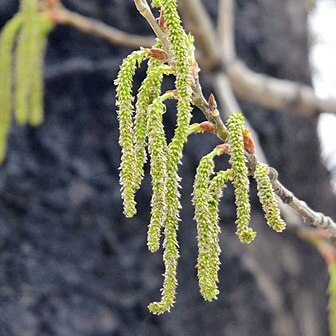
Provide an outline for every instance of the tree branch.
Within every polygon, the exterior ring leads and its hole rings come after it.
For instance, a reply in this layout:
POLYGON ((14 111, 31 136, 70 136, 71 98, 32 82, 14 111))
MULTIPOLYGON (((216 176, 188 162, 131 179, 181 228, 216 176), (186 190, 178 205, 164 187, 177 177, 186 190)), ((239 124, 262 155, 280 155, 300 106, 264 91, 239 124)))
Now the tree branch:
POLYGON ((155 42, 154 37, 148 37, 137 35, 132 35, 107 25, 98 20, 91 18, 86 17, 79 14, 71 11, 61 6, 57 6, 56 8, 50 10, 49 13, 50 16, 56 23, 71 26, 85 33, 99 37, 107 41, 112 44, 136 48, 143 47, 151 47, 155 42))
POLYGON ((330 234, 332 238, 332 242, 335 243, 336 241, 336 224, 330 217, 326 216, 322 213, 316 212, 309 207, 304 201, 300 200, 295 196, 288 189, 284 187, 278 179, 278 173, 274 168, 270 168, 270 179, 274 190, 277 196, 281 199, 283 203, 288 205, 298 213, 306 224, 308 224, 320 229, 327 230, 330 234))
POLYGON ((203 66, 208 57, 211 61, 203 68, 209 71, 220 72, 225 71, 236 94, 241 98, 260 104, 261 106, 281 111, 292 111, 307 117, 313 117, 323 112, 336 113, 336 99, 330 98, 319 98, 311 87, 298 83, 287 80, 277 79, 263 74, 259 74, 251 70, 240 60, 236 56, 234 46, 234 12, 233 0, 221 0, 219 14, 219 27, 221 31, 218 40, 212 25, 209 25, 210 19, 208 14, 200 0, 180 0, 182 12, 181 12, 192 32, 195 36, 197 44, 202 54, 203 66), (192 12, 191 7, 198 11, 196 16, 192 12), (209 46, 215 45, 215 48, 209 46))
POLYGON ((316 116, 320 113, 325 112, 336 113, 336 100, 331 98, 319 98, 311 87, 290 81, 277 79, 251 71, 242 61, 236 60, 227 67, 228 76, 233 87, 238 96, 258 104, 264 107, 274 109, 281 111, 292 111, 306 117, 312 117, 316 116))
POLYGON ((218 20, 217 24, 218 28, 218 33, 219 43, 222 48, 224 62, 227 64, 231 62, 236 58, 235 43, 234 21, 235 13, 235 5, 234 1, 230 0, 219 0, 218 20))
MULTIPOLYGON (((295 197, 292 193, 281 184, 278 179, 278 174, 274 168, 270 168, 270 177, 272 185, 277 196, 281 199, 284 204, 286 204, 302 217, 305 223, 328 231, 335 242, 336 240, 336 223, 329 217, 314 211, 304 202, 295 197)), ((201 85, 196 77, 192 86, 193 92, 193 102, 203 113, 207 119, 215 125, 216 129, 216 134, 222 141, 226 140, 228 134, 226 128, 218 110, 206 101, 203 95, 201 85)), ((254 155, 248 155, 248 164, 250 173, 254 172, 256 165, 258 161, 254 155)), ((147 19, 151 20, 150 15, 152 13, 145 12, 141 14, 147 19)), ((200 0, 192 0, 194 5, 200 0)), ((143 2, 143 0, 133 0, 136 2, 143 2)), ((189 1, 191 0, 184 0, 189 1)))

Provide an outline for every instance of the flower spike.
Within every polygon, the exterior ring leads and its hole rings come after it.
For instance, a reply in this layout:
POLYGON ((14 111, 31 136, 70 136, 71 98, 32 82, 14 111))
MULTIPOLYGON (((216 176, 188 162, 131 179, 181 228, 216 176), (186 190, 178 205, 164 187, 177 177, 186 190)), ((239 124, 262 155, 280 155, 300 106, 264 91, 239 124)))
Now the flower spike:
POLYGON ((237 221, 236 219, 237 229, 236 233, 242 243, 249 243, 254 240, 256 234, 249 226, 251 207, 249 200, 249 187, 248 170, 246 164, 246 160, 245 156, 243 134, 245 118, 241 113, 235 113, 229 117, 227 123, 229 135, 229 143, 231 147, 231 156, 230 161, 234 174, 233 182, 235 189, 235 201, 237 208, 237 221))
POLYGON ((209 202, 210 196, 208 188, 209 184, 210 176, 213 172, 214 166, 214 162, 213 160, 216 155, 221 155, 221 150, 216 148, 210 153, 202 158, 196 172, 193 195, 193 203, 195 207, 195 218, 197 225, 198 254, 197 265, 196 264, 200 290, 201 294, 206 301, 211 301, 217 297, 219 291, 217 287, 218 277, 217 273, 219 268, 219 256, 220 250, 218 238, 218 229, 211 220, 212 216, 210 212, 209 202))
POLYGON ((119 143, 122 149, 122 155, 120 169, 120 179, 123 202, 124 202, 124 215, 129 218, 135 216, 136 210, 134 196, 135 192, 134 191, 133 176, 135 164, 133 125, 133 102, 132 90, 133 78, 137 65, 139 66, 147 54, 147 50, 140 50, 134 52, 127 57, 122 64, 117 78, 115 82, 117 86, 117 99, 118 115, 120 131, 119 143))
POLYGON ((268 176, 269 172, 268 165, 260 163, 261 164, 257 164, 254 175, 254 177, 257 183, 258 195, 264 211, 266 220, 268 225, 274 230, 278 232, 282 232, 286 227, 286 223, 281 219, 280 215, 280 211, 278 205, 270 180, 268 176))

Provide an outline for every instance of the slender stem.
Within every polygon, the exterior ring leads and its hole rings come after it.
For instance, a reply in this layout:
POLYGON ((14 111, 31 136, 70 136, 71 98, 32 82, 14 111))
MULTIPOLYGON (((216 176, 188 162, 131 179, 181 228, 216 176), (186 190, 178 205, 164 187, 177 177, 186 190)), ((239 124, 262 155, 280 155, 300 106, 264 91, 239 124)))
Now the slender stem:
MULTIPOLYGON (((299 214, 305 223, 328 231, 332 237, 332 241, 336 241, 336 223, 329 217, 321 213, 318 213, 314 211, 304 202, 295 197, 292 193, 281 184, 278 179, 278 175, 275 169, 270 167, 270 177, 272 185, 277 196, 281 199, 284 204, 286 204, 299 214)), ((227 140, 228 132, 217 108, 215 108, 207 102, 203 95, 201 86, 197 77, 192 84, 193 96, 193 104, 200 109, 208 120, 214 124, 216 135, 223 141, 227 140)), ((134 0, 137 5, 138 11, 142 10, 141 14, 145 17, 148 22, 152 22, 153 16, 146 1, 142 0, 134 0)), ((251 174, 253 174, 258 161, 254 155, 248 155, 248 167, 251 174)), ((166 42, 162 41, 163 45, 166 42)), ((160 36, 162 31, 160 30, 160 36)), ((157 35, 159 39, 161 37, 157 35)), ((156 32, 152 26, 155 33, 156 32)))
POLYGON ((104 39, 110 43, 125 46, 136 48, 143 47, 151 47, 155 42, 154 37, 148 37, 137 35, 132 35, 107 25, 98 20, 91 18, 86 17, 77 13, 71 11, 62 7, 49 11, 50 15, 58 24, 62 24, 71 26, 85 33, 99 37, 104 39))
POLYGON ((235 45, 234 39, 235 35, 234 30, 235 0, 220 0, 219 5, 218 25, 218 29, 219 41, 222 48, 224 58, 224 62, 228 64, 229 63, 236 58, 235 45))
POLYGON ((167 53, 168 57, 172 56, 170 45, 167 37, 165 33, 163 32, 154 16, 146 0, 134 0, 135 5, 140 14, 145 18, 151 27, 155 34, 159 39, 162 43, 164 48, 167 53))

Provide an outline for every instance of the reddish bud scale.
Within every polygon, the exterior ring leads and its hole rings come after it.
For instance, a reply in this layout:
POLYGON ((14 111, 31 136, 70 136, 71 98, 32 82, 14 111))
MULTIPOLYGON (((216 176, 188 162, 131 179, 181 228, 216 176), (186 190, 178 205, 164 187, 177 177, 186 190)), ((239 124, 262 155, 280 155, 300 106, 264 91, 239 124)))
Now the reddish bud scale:
POLYGON ((147 50, 149 51, 149 52, 152 57, 158 60, 163 61, 167 59, 167 55, 166 52, 161 49, 157 48, 152 48, 147 50))
POLYGON ((231 149, 229 144, 225 143, 224 144, 218 145, 217 144, 216 149, 222 150, 221 151, 220 155, 227 154, 229 154, 231 149))
POLYGON ((205 121, 200 124, 200 132, 206 132, 213 133, 215 132, 215 128, 213 124, 212 123, 208 121, 205 121))
POLYGON ((243 132, 244 148, 247 152, 251 154, 255 154, 255 145, 252 138, 251 139, 251 134, 249 130, 245 129, 243 132))
POLYGON ((200 68, 199 67, 197 62, 195 61, 194 61, 191 67, 191 69, 192 75, 194 79, 198 79, 199 77, 200 68))
POLYGON ((217 103, 214 95, 212 94, 210 94, 208 101, 209 105, 211 110, 213 110, 217 109, 217 103))
POLYGON ((165 31, 166 27, 167 27, 166 24, 164 17, 162 12, 160 12, 159 21, 159 25, 162 30, 165 31))

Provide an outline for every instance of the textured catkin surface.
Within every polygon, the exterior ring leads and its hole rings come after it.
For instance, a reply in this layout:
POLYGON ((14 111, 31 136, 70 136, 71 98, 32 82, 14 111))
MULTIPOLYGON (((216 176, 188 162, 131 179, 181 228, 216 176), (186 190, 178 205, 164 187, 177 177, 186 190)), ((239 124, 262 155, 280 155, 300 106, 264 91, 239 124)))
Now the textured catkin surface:
MULTIPOLYGON (((149 302, 159 299, 163 268, 160 254, 151 255, 146 248, 146 226, 149 220, 150 183, 147 175, 137 200, 140 205, 137 217, 130 220, 123 218, 118 180, 118 168, 120 156, 113 84, 122 59, 130 50, 120 49, 66 27, 60 27, 50 36, 46 72, 46 114, 44 124, 37 129, 12 127, 7 161, 0 170, 0 336, 36 336, 185 335, 212 335, 327 336, 326 299, 327 273, 320 257, 308 246, 289 233, 280 236, 272 232, 254 206, 252 225, 258 232, 256 240, 248 247, 242 246, 235 236, 233 197, 230 189, 226 189, 220 209, 222 218, 220 292, 218 300, 213 303, 204 303, 198 291, 196 276, 196 233, 190 197, 194 173, 200 157, 208 153, 217 142, 214 137, 203 135, 191 137, 186 147, 181 174, 183 178, 182 221, 179 234, 181 250, 177 303, 171 313, 158 318, 149 315, 146 307, 149 302)), ((279 77, 309 82, 304 6, 304 0, 258 0, 254 1, 238 0, 237 43, 239 55, 254 69, 279 77)), ((261 136, 262 143, 271 162, 279 170, 283 182, 317 209, 335 215, 335 199, 330 192, 326 173, 320 163, 315 121, 264 110, 251 104, 243 103, 244 110, 261 136)), ((109 23, 116 27, 135 33, 150 33, 144 21, 136 12, 131 0, 94 1, 68 0, 63 3, 71 8, 109 23)), ((1 0, 0 5, 0 25, 15 12, 15 1, 1 0)), ((165 119, 168 128, 172 128, 174 120, 166 112, 165 119)), ((145 72, 143 68, 135 79, 137 87, 145 72)), ((215 1, 206 1, 214 17, 215 1)), ((209 85, 205 83, 206 91, 210 92, 209 85)))

